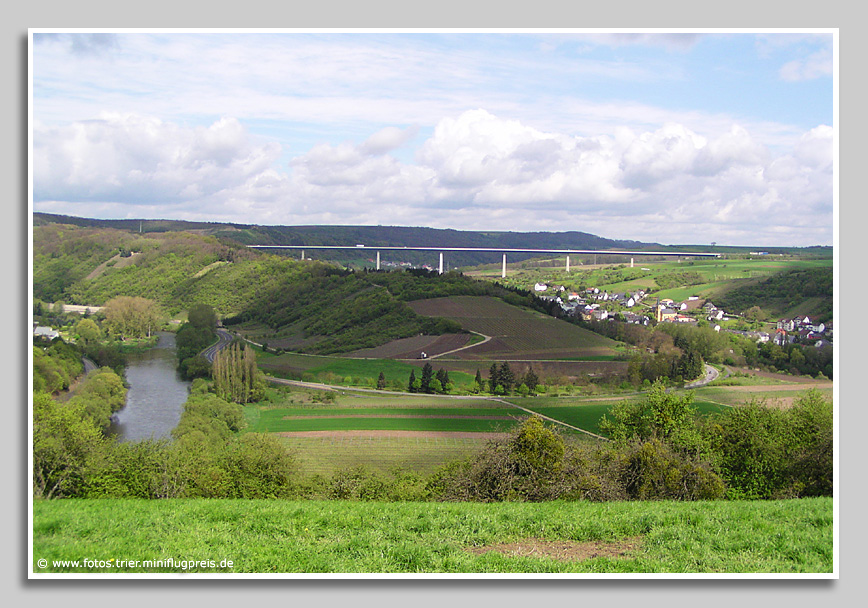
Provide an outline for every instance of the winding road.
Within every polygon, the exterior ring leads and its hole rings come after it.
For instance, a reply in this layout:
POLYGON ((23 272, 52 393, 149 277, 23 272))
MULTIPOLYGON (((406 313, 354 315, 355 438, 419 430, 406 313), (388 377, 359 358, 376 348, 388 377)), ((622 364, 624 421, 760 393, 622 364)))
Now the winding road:
POLYGON ((216 331, 218 337, 218 341, 204 350, 200 353, 210 362, 212 362, 217 352, 218 352, 230 344, 234 340, 234 336, 224 329, 218 328, 216 331))

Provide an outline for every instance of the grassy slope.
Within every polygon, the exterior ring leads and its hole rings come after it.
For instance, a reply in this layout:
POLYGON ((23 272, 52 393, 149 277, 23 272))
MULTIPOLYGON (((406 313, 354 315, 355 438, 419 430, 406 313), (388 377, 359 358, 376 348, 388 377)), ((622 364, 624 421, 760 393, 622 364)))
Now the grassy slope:
POLYGON ((132 572, 277 573, 555 573, 831 573, 833 568, 833 503, 831 498, 784 501, 569 503, 408 503, 224 500, 63 500, 34 502, 33 572, 132 572), (542 539, 552 541, 612 541, 635 538, 640 547, 622 558, 597 557, 581 561, 563 561, 537 556, 514 557, 495 552, 475 554, 467 550, 497 543, 542 539), (65 567, 52 565, 52 561, 85 559, 175 560, 175 567, 65 567), (233 560, 233 568, 201 567, 182 569, 179 560, 213 560, 218 564, 225 559, 233 560), (49 567, 39 569, 37 559, 48 559, 49 567))

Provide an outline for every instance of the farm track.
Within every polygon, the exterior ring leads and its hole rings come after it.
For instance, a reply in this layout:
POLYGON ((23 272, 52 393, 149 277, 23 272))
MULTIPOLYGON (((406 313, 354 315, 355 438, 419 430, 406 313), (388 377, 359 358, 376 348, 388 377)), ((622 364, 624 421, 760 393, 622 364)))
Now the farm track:
POLYGON ((427 358, 432 359, 437 358, 454 353, 483 345, 490 341, 493 337, 477 332, 474 331, 470 332, 483 337, 483 341, 473 344, 469 344, 446 352, 433 355, 427 358))

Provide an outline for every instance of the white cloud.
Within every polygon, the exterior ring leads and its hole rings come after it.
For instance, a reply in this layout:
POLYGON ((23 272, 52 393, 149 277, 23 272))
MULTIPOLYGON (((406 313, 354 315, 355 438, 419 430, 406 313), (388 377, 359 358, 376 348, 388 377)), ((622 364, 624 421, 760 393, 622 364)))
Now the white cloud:
POLYGON ((288 173, 277 168, 278 145, 256 141, 236 119, 224 118, 207 127, 189 128, 140 115, 111 115, 67 127, 35 128, 34 170, 36 210, 89 216, 96 209, 122 217, 141 216, 280 224, 394 224, 488 230, 580 230, 608 237, 675 243, 714 241, 736 244, 812 244, 831 242, 833 131, 824 125, 805 133, 787 154, 775 156, 739 124, 718 137, 706 138, 675 122, 650 131, 616 130, 612 136, 586 137, 542 131, 478 108, 440 121, 428 139, 419 146, 414 162, 403 162, 388 152, 411 141, 416 129, 385 128, 359 143, 319 144, 291 161, 288 173), (115 203, 137 204, 136 213, 115 203))
POLYGON ((831 49, 823 49, 813 53, 807 57, 790 61, 783 65, 780 70, 780 77, 785 81, 798 81, 809 80, 832 75, 833 71, 833 59, 831 49))
POLYGON ((65 127, 35 126, 33 160, 35 199, 64 199, 72 201, 126 200, 131 203, 149 203, 172 204, 204 197, 238 186, 269 167, 279 154, 279 146, 273 143, 256 143, 236 119, 222 118, 208 127, 186 128, 151 117, 131 114, 106 114, 97 120, 78 122, 65 127))

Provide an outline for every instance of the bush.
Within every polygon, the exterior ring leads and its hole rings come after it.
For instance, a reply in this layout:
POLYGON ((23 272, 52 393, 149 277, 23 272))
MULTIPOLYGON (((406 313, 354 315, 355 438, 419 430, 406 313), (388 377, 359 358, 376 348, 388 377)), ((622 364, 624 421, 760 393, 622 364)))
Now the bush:
POLYGON ((722 480, 711 468, 709 464, 695 461, 673 450, 671 446, 656 438, 647 440, 641 440, 631 444, 624 455, 623 482, 627 497, 634 500, 709 500, 722 498, 727 492, 722 480))
POLYGON ((753 401, 716 417, 702 429, 708 438, 718 459, 719 470, 728 487, 728 497, 740 499, 762 499, 807 496, 831 496, 833 489, 833 439, 832 406, 817 391, 809 391, 795 401, 791 409, 784 411, 766 407, 760 402, 753 401))
POLYGON ((256 433, 249 433, 240 436, 237 440, 231 443, 226 453, 225 461, 231 484, 231 497, 256 499, 269 498, 285 498, 291 495, 291 477, 295 467, 294 458, 290 455, 278 438, 270 434, 256 433))

